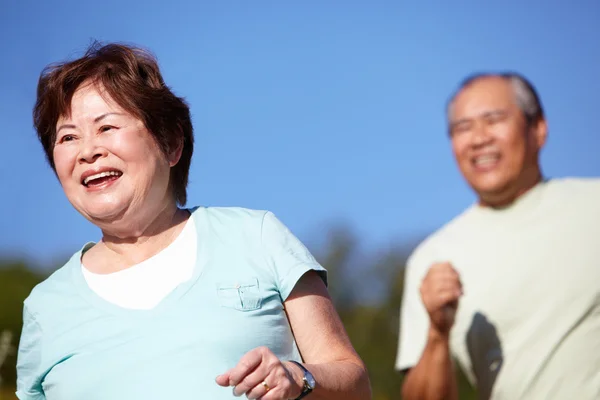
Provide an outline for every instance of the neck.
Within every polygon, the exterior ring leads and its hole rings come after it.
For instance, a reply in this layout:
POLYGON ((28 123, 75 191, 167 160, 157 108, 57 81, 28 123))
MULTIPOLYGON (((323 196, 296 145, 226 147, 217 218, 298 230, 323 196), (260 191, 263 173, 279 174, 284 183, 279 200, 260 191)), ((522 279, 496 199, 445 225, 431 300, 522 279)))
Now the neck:
POLYGON ((520 184, 503 191, 500 193, 486 194, 488 195, 480 194, 479 199, 479 205, 484 207, 495 208, 503 208, 508 206, 515 202, 519 198, 529 191, 543 180, 542 174, 539 168, 537 168, 529 174, 524 175, 523 179, 521 180, 520 184))
POLYGON ((130 266, 137 264, 149 258, 158 253, 172 243, 183 228, 183 223, 189 215, 187 211, 179 209, 175 203, 166 205, 156 213, 150 214, 148 218, 144 218, 129 225, 129 229, 116 232, 112 232, 107 230, 103 230, 102 245, 107 251, 111 259, 118 260, 118 264, 130 266))

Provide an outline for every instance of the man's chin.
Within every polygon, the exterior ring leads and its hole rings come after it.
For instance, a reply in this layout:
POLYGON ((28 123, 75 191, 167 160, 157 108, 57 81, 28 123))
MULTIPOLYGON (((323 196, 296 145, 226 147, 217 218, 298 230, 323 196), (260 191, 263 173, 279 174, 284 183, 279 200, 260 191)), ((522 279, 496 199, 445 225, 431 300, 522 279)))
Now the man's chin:
POLYGON ((479 194, 487 194, 491 195, 498 194, 498 195, 505 191, 510 186, 510 181, 504 177, 493 174, 487 174, 487 176, 481 176, 471 181, 471 187, 479 194))
POLYGON ((481 203, 489 206, 498 207, 502 208, 511 204, 514 200, 516 196, 513 189, 512 191, 510 185, 501 185, 482 185, 477 187, 473 187, 481 203))

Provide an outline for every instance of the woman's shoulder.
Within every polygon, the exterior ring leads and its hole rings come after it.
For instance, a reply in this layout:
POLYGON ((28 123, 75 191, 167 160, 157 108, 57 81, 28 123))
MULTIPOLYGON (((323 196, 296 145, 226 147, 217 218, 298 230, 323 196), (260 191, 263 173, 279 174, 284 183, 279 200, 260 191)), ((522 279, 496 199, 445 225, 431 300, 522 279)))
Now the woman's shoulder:
POLYGON ((261 228, 266 216, 272 213, 267 210, 255 209, 231 206, 225 206, 221 207, 215 206, 208 207, 198 206, 190 209, 191 213, 200 224, 210 228, 212 230, 239 232, 246 231, 254 231, 261 228))
POLYGON ((41 282, 34 287, 24 302, 26 308, 29 313, 36 316, 48 307, 52 307, 63 298, 68 297, 72 291, 74 295, 74 288, 72 284, 72 270, 78 262, 81 252, 82 251, 78 251, 63 265, 41 282))
POLYGON ((270 211, 261 209, 255 209, 236 206, 196 206, 189 209, 193 215, 202 215, 210 218, 217 219, 230 220, 238 222, 243 222, 247 220, 254 220, 258 219, 260 220, 270 211))

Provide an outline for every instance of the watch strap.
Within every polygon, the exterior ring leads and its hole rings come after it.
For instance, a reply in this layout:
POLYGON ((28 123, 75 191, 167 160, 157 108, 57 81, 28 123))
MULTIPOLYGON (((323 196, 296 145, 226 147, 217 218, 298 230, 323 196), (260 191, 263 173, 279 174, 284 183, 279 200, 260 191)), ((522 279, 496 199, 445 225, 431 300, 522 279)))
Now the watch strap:
POLYGON ((299 400, 303 398, 313 391, 314 388, 312 387, 308 384, 307 375, 311 373, 299 362, 292 360, 288 360, 298 366, 304 373, 303 381, 304 383, 303 388, 301 394, 294 400, 299 400))

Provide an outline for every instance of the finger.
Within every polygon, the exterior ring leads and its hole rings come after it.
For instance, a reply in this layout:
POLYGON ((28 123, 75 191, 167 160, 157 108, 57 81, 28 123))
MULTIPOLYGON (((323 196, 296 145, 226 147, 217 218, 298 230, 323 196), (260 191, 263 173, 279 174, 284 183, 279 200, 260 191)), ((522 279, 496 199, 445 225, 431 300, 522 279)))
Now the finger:
POLYGON ((437 264, 430 268, 430 272, 433 274, 446 274, 454 276, 459 277, 459 274, 457 270, 449 263, 440 263, 442 264, 437 264))
POLYGON ((260 385, 262 386, 262 382, 266 379, 269 373, 268 369, 264 362, 260 364, 260 365, 243 378, 240 382, 236 384, 233 391, 234 395, 239 396, 250 391, 257 386, 260 385))
POLYGON ((459 296, 462 292, 462 286, 459 281, 454 280, 450 279, 445 279, 447 280, 433 281, 424 283, 421 288, 421 293, 422 297, 428 297, 435 296, 441 292, 446 291, 455 291, 459 296))
POLYGON ((431 289, 431 292, 437 294, 448 291, 452 291, 457 293, 459 296, 462 292, 462 287, 459 282, 451 280, 452 281, 446 281, 438 283, 435 287, 431 289))
POLYGON ((439 263, 435 263, 430 267, 430 271, 436 271, 453 270, 453 269, 452 265, 448 262, 441 262, 439 263))
POLYGON ((453 271, 443 270, 445 271, 434 271, 427 275, 424 280, 425 281, 433 282, 440 281, 450 280, 455 281, 460 281, 460 276, 457 272, 453 271))
POLYGON ((261 352, 254 349, 244 355, 240 360, 236 366, 228 371, 229 377, 229 386, 235 386, 240 382, 261 363, 263 357, 261 352))
MULTIPOLYGON (((277 381, 276 386, 271 386, 270 390, 266 392, 263 396, 256 398, 262 400, 276 400, 287 399, 292 398, 290 392, 291 384, 289 380, 277 381)), ((267 380, 268 384, 271 385, 271 381, 267 380)))
POLYGON ((424 296, 423 301, 425 305, 428 310, 434 310, 438 309, 444 305, 450 303, 454 301, 458 301, 460 294, 455 290, 445 290, 440 292, 432 293, 426 296, 424 296))
POLYGON ((456 270, 451 262, 446 262, 442 263, 444 268, 448 270, 455 271, 456 273, 456 270))
POLYGON ((230 377, 228 372, 225 373, 216 377, 216 383, 221 386, 225 387, 229 386, 230 377))
POLYGON ((460 283, 461 282, 460 275, 458 272, 453 269, 452 270, 444 271, 448 279, 451 279, 460 283))
POLYGON ((428 273, 428 278, 433 279, 452 279, 459 280, 460 276, 458 272, 451 268, 442 268, 438 269, 432 270, 428 273))
POLYGON ((292 392, 292 387, 294 386, 292 377, 289 370, 283 364, 279 362, 277 367, 270 370, 268 375, 264 380, 270 388, 263 396, 257 398, 261 400, 275 400, 295 398, 292 392))
POLYGON ((271 386, 270 386, 268 378, 264 379, 266 380, 263 380, 259 383, 246 392, 246 395, 248 399, 264 399, 264 397, 268 392, 272 390, 271 386))
POLYGON ((441 274, 441 275, 449 277, 456 279, 459 279, 460 276, 458 272, 454 269, 450 267, 449 268, 445 268, 437 272, 441 274))
POLYGON ((460 281, 458 275, 450 271, 433 271, 427 274, 423 280, 421 285, 431 285, 439 282, 450 281, 460 281))
POLYGON ((440 293, 434 301, 437 307, 440 307, 446 305, 452 305, 452 303, 457 302, 460 296, 457 292, 453 291, 445 291, 440 293))

